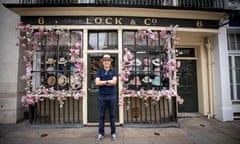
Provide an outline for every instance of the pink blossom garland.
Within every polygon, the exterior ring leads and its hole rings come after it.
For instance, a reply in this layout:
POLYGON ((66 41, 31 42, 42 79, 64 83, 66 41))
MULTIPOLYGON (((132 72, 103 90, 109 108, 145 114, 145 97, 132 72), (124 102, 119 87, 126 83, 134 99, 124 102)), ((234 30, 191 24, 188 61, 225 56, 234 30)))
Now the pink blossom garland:
MULTIPOLYGON (((25 69, 26 73, 20 77, 21 80, 25 80, 27 84, 27 88, 24 88, 26 92, 26 95, 22 97, 21 101, 24 106, 33 105, 34 105, 40 101, 44 101, 44 98, 48 98, 53 100, 55 99, 59 101, 60 107, 62 107, 67 96, 68 97, 72 97, 77 100, 81 97, 83 97, 84 93, 82 89, 80 90, 56 91, 53 87, 51 88, 47 88, 41 85, 33 91, 30 91, 30 90, 32 86, 32 70, 33 54, 35 50, 39 50, 41 48, 42 42, 41 42, 45 35, 46 36, 48 37, 47 41, 58 41, 58 35, 60 35, 64 42, 66 36, 69 36, 69 33, 59 29, 57 30, 50 29, 40 28, 35 32, 33 32, 34 30, 31 25, 27 24, 27 26, 20 22, 17 28, 20 32, 20 36, 18 36, 19 42, 19 46, 24 49, 24 55, 22 56, 23 60, 25 63, 25 69)), ((80 42, 81 40, 81 35, 78 33, 73 33, 73 35, 77 37, 77 40, 72 48, 69 49, 71 57, 72 58, 68 61, 74 64, 75 69, 75 73, 77 77, 77 82, 79 83, 81 79, 85 77, 84 73, 83 72, 83 62, 82 58, 79 57, 81 44, 80 42)), ((69 42, 67 41, 66 40, 66 45, 71 46, 69 42)))
MULTIPOLYGON (((131 62, 134 57, 134 55, 127 49, 129 48, 124 48, 123 62, 122 67, 122 72, 120 75, 120 79, 123 83, 123 87, 121 91, 120 92, 121 94, 119 98, 119 105, 124 105, 124 97, 137 97, 142 98, 146 101, 149 97, 150 98, 155 101, 159 101, 161 97, 165 97, 169 99, 171 99, 171 97, 176 97, 177 102, 181 105, 184 101, 177 93, 173 88, 168 89, 159 91, 155 90, 146 90, 142 89, 139 91, 129 90, 127 87, 128 78, 131 73, 131 62)), ((168 44, 167 40, 168 41, 172 39, 173 40, 173 44, 178 44, 180 39, 176 37, 176 28, 179 26, 175 25, 177 26, 171 26, 165 30, 160 31, 160 37, 161 39, 166 41, 167 44, 168 44)), ((153 32, 149 29, 147 30, 139 30, 135 37, 139 42, 144 41, 142 40, 149 38, 147 39, 151 42, 149 43, 153 45, 155 44, 153 43, 158 41, 157 33, 153 32)), ((165 78, 169 78, 170 76, 170 72, 176 72, 178 67, 180 67, 180 62, 178 61, 177 63, 176 59, 171 57, 171 59, 167 62, 163 62, 163 77, 165 78)), ((170 83, 174 86, 178 84, 176 78, 177 77, 175 77, 171 75, 172 79, 170 83)), ((167 51, 172 55, 174 51, 173 52, 173 48, 169 45, 166 45, 166 51, 167 51)), ((144 65, 145 65, 149 64, 148 63, 144 58, 144 65)), ((146 104, 145 102, 145 106, 148 106, 147 102, 146 104)))

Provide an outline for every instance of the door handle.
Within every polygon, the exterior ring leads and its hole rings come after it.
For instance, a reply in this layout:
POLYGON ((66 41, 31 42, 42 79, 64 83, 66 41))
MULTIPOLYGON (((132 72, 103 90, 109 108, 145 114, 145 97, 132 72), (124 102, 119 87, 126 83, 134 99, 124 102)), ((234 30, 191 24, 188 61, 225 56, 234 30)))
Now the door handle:
POLYGON ((88 88, 88 91, 92 90, 90 89, 92 88, 88 88))

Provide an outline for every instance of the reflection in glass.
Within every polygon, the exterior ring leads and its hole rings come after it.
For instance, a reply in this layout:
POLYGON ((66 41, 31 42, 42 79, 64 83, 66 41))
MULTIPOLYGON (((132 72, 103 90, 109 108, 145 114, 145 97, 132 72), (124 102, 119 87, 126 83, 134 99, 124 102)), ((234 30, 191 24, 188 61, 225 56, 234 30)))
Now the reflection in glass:
POLYGON ((89 31, 89 36, 88 34, 89 40, 88 49, 100 50, 107 49, 118 49, 118 38, 117 31, 89 31))

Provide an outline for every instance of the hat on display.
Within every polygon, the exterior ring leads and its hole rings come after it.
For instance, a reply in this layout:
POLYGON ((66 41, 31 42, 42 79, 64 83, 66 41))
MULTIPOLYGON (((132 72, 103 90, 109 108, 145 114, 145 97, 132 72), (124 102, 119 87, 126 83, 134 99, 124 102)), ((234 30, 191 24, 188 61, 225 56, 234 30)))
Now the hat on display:
POLYGON ((148 74, 149 70, 149 67, 145 66, 143 69, 144 74, 148 74))
POLYGON ((141 80, 145 83, 151 83, 152 81, 152 79, 148 76, 146 76, 141 80))
POLYGON ((154 70, 154 75, 156 76, 160 76, 160 67, 156 67, 154 70))
POLYGON ((75 70, 75 68, 72 64, 72 66, 70 66, 70 70, 71 72, 69 73, 74 74, 75 70))
POLYGON ((155 86, 160 86, 160 78, 161 77, 157 76, 153 78, 155 79, 152 80, 152 85, 155 86))
POLYGON ((131 86, 132 85, 140 86, 141 84, 141 82, 139 76, 135 76, 130 82, 131 86))
POLYGON ((63 64, 67 63, 67 59, 66 61, 65 57, 61 57, 58 62, 58 64, 63 64))
POLYGON ((77 80, 75 75, 71 75, 70 78, 71 88, 73 89, 77 89, 81 88, 82 85, 80 80, 77 80))
POLYGON ((134 59, 132 62, 132 64, 137 66, 141 66, 142 64, 141 59, 140 61, 137 57, 137 59, 134 59))
POLYGON ((139 74, 140 70, 140 68, 138 67, 133 66, 133 70, 132 68, 133 72, 134 73, 139 74))
POLYGON ((147 66, 148 66, 150 61, 149 60, 149 59, 145 57, 143 60, 144 65, 147 66))
POLYGON ((49 74, 54 74, 55 72, 55 68, 52 66, 50 66, 46 69, 49 74))
POLYGON ((113 60, 110 55, 106 54, 104 55, 103 56, 101 60, 101 61, 110 60, 108 61, 113 61, 113 60))
POLYGON ((58 85, 62 87, 66 85, 67 83, 67 77, 64 75, 62 75, 58 77, 58 85))
POLYGON ((48 77, 47 80, 47 84, 50 86, 54 86, 56 83, 56 77, 53 75, 52 75, 48 77))
POLYGON ((160 66, 161 63, 160 58, 156 58, 152 60, 153 65, 156 66, 160 66))
POLYGON ((48 61, 47 59, 46 64, 53 64, 57 61, 56 60, 52 58, 48 58, 48 61))

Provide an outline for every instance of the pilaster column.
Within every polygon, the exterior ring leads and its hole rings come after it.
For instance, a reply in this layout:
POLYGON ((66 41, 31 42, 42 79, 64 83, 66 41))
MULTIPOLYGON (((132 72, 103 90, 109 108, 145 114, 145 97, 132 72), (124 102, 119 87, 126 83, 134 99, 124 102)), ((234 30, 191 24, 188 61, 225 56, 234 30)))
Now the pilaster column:
POLYGON ((206 42, 205 47, 207 50, 207 63, 208 75, 207 73, 208 77, 208 117, 209 119, 214 117, 214 100, 213 83, 214 83, 213 80, 213 62, 212 55, 213 45, 209 38, 206 38, 206 42))

